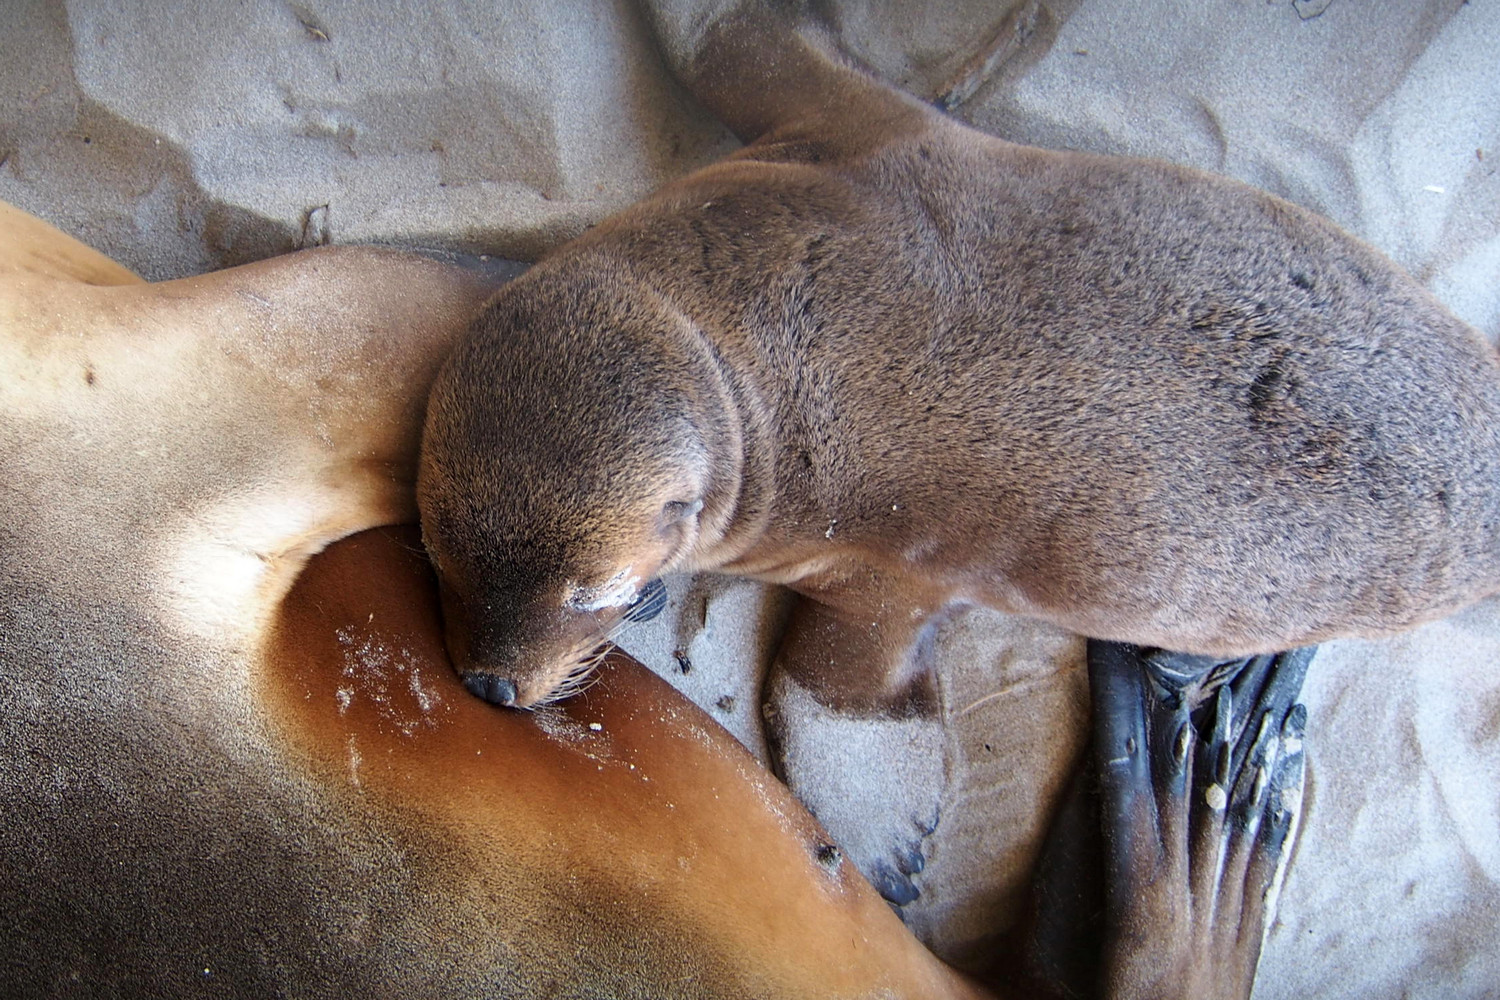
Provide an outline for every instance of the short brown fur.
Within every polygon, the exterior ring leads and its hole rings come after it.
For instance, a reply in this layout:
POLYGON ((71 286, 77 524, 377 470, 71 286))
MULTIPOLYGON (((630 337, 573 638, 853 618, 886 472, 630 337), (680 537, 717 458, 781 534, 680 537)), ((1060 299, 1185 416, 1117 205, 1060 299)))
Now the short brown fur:
POLYGON ((769 45, 757 23, 728 21, 716 28, 684 78, 752 144, 729 159, 681 180, 561 249, 493 299, 442 373, 431 397, 420 481, 425 536, 445 583, 456 655, 468 670, 514 677, 519 705, 549 699, 576 656, 612 626, 617 609, 565 610, 568 595, 672 570, 717 570, 785 584, 807 595, 783 647, 780 664, 832 706, 887 710, 926 697, 909 651, 945 607, 977 602, 1042 618, 1089 636, 1226 656, 1407 629, 1492 593, 1500 576, 1500 373, 1493 349, 1390 261, 1321 218, 1244 184, 1163 163, 1021 147, 973 131, 839 63, 812 41, 769 45), (747 62, 765 82, 744 87, 747 62))

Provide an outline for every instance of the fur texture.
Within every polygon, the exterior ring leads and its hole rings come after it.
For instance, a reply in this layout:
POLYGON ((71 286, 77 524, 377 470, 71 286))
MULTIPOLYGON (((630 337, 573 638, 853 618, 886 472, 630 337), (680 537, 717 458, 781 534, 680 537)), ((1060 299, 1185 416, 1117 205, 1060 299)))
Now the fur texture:
POLYGON ((676 183, 551 255, 489 304, 439 378, 430 403, 421 477, 424 532, 464 635, 454 645, 465 670, 513 678, 521 705, 547 699, 569 667, 556 651, 586 644, 608 623, 566 610, 568 587, 679 569, 715 569, 790 585, 815 602, 786 641, 780 660, 830 703, 869 707, 922 699, 912 651, 923 629, 943 608, 973 602, 1036 616, 1089 636, 1223 656, 1283 649, 1340 636, 1389 634, 1441 616, 1494 591, 1500 578, 1500 370, 1492 349, 1390 261, 1319 217, 1243 184, 1167 164, 1019 147, 965 128, 839 62, 805 34, 789 42, 757 19, 721 22, 684 77, 752 143, 738 155, 676 183), (701 514, 685 523, 669 513, 701 501, 701 514))

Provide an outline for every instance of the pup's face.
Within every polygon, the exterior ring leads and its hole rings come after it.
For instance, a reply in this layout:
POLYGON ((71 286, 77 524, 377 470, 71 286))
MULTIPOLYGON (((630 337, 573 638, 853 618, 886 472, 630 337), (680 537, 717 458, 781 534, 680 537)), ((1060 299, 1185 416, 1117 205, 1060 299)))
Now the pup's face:
POLYGON ((593 532, 580 536, 561 530, 550 536, 546 525, 537 525, 530 541, 520 541, 524 533, 484 530, 521 513, 505 504, 489 505, 477 519, 467 504, 431 488, 425 476, 422 498, 424 542, 438 574, 449 652, 469 691, 497 704, 525 708, 557 701, 583 690, 611 641, 628 621, 653 614, 664 595, 656 577, 690 550, 696 534, 697 506, 694 501, 666 501, 599 512, 593 532), (489 541, 497 536, 515 539, 508 545, 489 541))
POLYGON ((695 546, 709 478, 707 455, 692 402, 684 399, 669 360, 649 357, 650 344, 588 352, 535 322, 461 345, 440 375, 430 396, 419 471, 418 494, 424 541, 439 578, 450 654, 470 690, 495 703, 525 707, 553 701, 582 689, 601 652, 651 582, 687 559, 695 546))

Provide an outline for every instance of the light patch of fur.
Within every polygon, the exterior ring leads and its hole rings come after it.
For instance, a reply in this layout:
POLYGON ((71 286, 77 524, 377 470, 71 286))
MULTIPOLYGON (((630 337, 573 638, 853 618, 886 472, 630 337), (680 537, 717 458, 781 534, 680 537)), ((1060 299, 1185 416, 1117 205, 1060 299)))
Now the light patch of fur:
POLYGON ((598 611, 627 606, 635 600, 643 583, 639 575, 634 572, 632 567, 625 567, 604 583, 596 586, 585 586, 570 580, 567 587, 569 596, 564 604, 568 609, 578 611, 598 611))
POLYGON ((191 513, 166 533, 158 574, 164 585, 159 596, 165 610, 185 631, 203 638, 249 640, 262 633, 266 621, 291 586, 306 560, 336 539, 363 529, 382 512, 394 519, 400 505, 387 488, 354 479, 338 487, 300 483, 266 483, 228 495, 211 508, 191 513))

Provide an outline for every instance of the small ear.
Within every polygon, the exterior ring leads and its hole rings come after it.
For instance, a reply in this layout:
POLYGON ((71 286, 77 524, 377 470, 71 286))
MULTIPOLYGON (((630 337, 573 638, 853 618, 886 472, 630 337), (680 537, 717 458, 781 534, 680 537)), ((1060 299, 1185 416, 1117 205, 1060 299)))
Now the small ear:
POLYGON ((669 501, 663 505, 660 520, 661 526, 665 527, 694 517, 701 512, 704 506, 702 498, 690 502, 684 501, 669 501))

